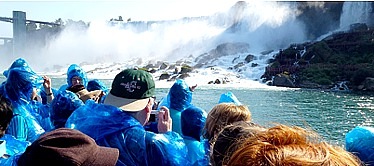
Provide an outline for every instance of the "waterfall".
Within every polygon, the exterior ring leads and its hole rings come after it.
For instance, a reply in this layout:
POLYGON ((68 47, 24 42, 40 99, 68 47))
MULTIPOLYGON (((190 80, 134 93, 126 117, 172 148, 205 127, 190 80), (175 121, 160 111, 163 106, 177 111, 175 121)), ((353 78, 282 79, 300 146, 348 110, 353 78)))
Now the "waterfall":
POLYGON ((350 2, 344 2, 343 8, 340 20, 340 29, 343 30, 348 30, 348 29, 351 24, 358 23, 365 23, 369 25, 373 24, 372 23, 372 21, 373 15, 372 2, 360 2, 354 1, 350 2))

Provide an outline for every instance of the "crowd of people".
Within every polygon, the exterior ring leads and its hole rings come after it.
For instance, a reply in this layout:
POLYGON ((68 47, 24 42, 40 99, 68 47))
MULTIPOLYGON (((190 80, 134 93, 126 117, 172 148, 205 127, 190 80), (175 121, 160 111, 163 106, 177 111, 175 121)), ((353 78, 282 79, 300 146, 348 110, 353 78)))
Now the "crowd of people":
POLYGON ((257 165, 261 166, 280 165, 321 165, 325 166, 332 165, 337 166, 350 165, 354 166, 369 164, 374 161, 374 154, 361 154, 372 152, 363 148, 373 149, 373 143, 364 143, 370 146, 360 146, 369 138, 359 139, 356 133, 348 142, 350 147, 345 149, 339 146, 330 144, 319 137, 317 133, 297 126, 289 126, 280 124, 266 127, 252 122, 252 114, 248 107, 242 103, 230 92, 221 95, 220 99, 212 109, 207 111, 192 104, 192 94, 198 85, 190 86, 182 79, 176 80, 166 96, 159 102, 155 101, 155 83, 151 74, 144 70, 132 69, 125 69, 116 75, 109 89, 99 79, 89 80, 86 73, 79 65, 73 64, 67 70, 67 84, 57 88, 52 86, 51 77, 37 75, 23 58, 19 58, 12 63, 8 70, 2 72, 6 79, 0 86, 0 165, 22 166, 35 165, 54 165, 75 166, 96 165, 100 166, 175 165, 200 165, 205 166, 214 165, 257 165), (151 116, 155 114, 155 120, 150 121, 151 116))

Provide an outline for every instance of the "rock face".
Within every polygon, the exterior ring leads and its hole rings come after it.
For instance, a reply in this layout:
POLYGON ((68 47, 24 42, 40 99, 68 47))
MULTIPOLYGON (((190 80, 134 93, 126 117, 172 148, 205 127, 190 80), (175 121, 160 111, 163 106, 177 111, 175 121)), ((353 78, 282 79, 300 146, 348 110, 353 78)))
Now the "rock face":
POLYGON ((361 90, 370 91, 374 91, 374 78, 370 77, 367 77, 364 81, 358 88, 361 90))
POLYGON ((214 49, 209 52, 210 53, 205 53, 201 55, 195 60, 197 63, 201 63, 203 64, 207 63, 207 62, 224 56, 237 54, 240 53, 245 53, 249 52, 249 44, 247 43, 238 42, 236 43, 224 43, 219 45, 214 49))
POLYGON ((255 60, 255 56, 250 54, 248 55, 247 56, 245 59, 246 62, 248 63, 254 60, 255 60))
POLYGON ((365 80, 366 77, 374 78, 374 27, 366 28, 366 26, 362 26, 357 30, 351 30, 343 32, 337 32, 320 41, 314 42, 307 42, 300 44, 292 44, 289 48, 279 51, 274 60, 268 61, 270 64, 266 69, 264 75, 260 78, 264 78, 265 82, 272 81, 273 85, 280 86, 307 88, 313 88, 330 89, 334 84, 345 81, 350 90, 359 90, 374 91, 374 86, 371 88, 371 79, 369 78, 365 80), (292 78, 292 84, 285 78, 279 77, 278 75, 287 71, 292 78))
POLYGON ((293 82, 289 77, 289 76, 283 74, 279 74, 275 76, 273 80, 273 84, 274 86, 287 87, 295 87, 294 83, 293 82))

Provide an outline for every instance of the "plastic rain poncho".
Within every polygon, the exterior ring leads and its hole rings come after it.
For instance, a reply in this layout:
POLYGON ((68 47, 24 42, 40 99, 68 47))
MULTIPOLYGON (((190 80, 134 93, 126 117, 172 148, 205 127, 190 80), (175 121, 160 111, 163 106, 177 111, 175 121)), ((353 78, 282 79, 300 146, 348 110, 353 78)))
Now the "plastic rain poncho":
POLYGON ((15 60, 9 68, 9 69, 4 71, 3 74, 6 77, 8 77, 9 71, 11 69, 18 67, 22 68, 27 71, 32 72, 34 71, 31 68, 28 64, 26 60, 22 58, 19 58, 15 60))
POLYGON ((88 87, 87 86, 88 81, 86 72, 79 66, 75 64, 73 64, 69 66, 67 73, 67 85, 68 83, 67 88, 68 88, 72 86, 72 78, 76 76, 80 77, 82 80, 82 85, 84 85, 84 87, 88 87))
POLYGON ((361 126, 357 126, 346 134, 345 139, 346 144, 345 146, 347 151, 348 151, 356 155, 360 158, 360 160, 367 164, 371 164, 374 163, 374 128, 372 127, 361 126))
MULTIPOLYGON (((42 104, 47 104, 47 94, 44 90, 44 87, 40 92, 40 96, 42 99, 42 104)), ((53 96, 57 96, 57 95, 59 92, 59 90, 54 88, 51 88, 53 95, 53 96)))
POLYGON ((218 103, 233 103, 237 105, 242 105, 240 101, 237 98, 232 92, 226 92, 228 93, 221 94, 220 98, 218 103))
POLYGON ((173 123, 172 130, 182 135, 181 128, 181 112, 192 105, 191 103, 192 99, 192 92, 187 84, 184 80, 180 79, 179 79, 177 80, 176 80, 172 87, 171 87, 167 96, 166 99, 161 101, 159 106, 165 106, 169 108, 170 110, 170 115, 173 120, 173 123))
POLYGON ((16 68, 9 70, 8 77, 4 85, 4 92, 8 99, 11 101, 14 115, 6 132, 14 136, 18 139, 22 141, 28 141, 32 142, 38 138, 40 134, 44 133, 44 129, 40 125, 35 117, 30 113, 33 112, 33 105, 31 102, 31 97, 33 88, 40 89, 44 80, 39 76, 33 72, 26 71, 22 68, 16 68))
POLYGON ((18 164, 17 164, 19 159, 22 154, 16 154, 18 155, 11 156, 8 158, 0 158, 0 165, 3 166, 18 166, 18 164))
POLYGON ((109 147, 118 148, 120 153, 117 165, 121 166, 130 165, 140 165, 144 166, 151 165, 188 165, 187 154, 187 149, 182 138, 176 132, 169 132, 162 134, 157 134, 145 131, 142 125, 134 118, 129 114, 120 110, 119 108, 108 105, 98 104, 91 100, 88 100, 85 105, 75 110, 66 123, 66 127, 80 130, 94 139, 98 145, 109 147))
POLYGON ((104 96, 101 97, 99 103, 103 103, 106 97, 109 92, 109 90, 105 84, 101 81, 97 79, 92 79, 94 80, 90 80, 87 85, 87 88, 86 88, 88 91, 101 90, 104 92, 104 96))
POLYGON ((31 115, 34 116, 40 125, 45 131, 49 131, 53 129, 53 126, 50 119, 50 105, 45 105, 39 101, 33 100, 29 102, 32 107, 32 111, 30 111, 31 115))
POLYGON ((7 134, 4 135, 4 136, 0 138, 0 140, 5 141, 5 146, 6 154, 10 155, 11 156, 21 153, 23 153, 30 144, 31 146, 31 143, 27 141, 25 141, 17 140, 14 136, 7 134))
POLYGON ((55 129, 65 127, 65 124, 67 120, 73 112, 74 111, 79 107, 83 105, 84 105, 83 101, 79 99, 77 95, 72 92, 68 91, 63 91, 58 94, 57 94, 53 100, 50 105, 51 107, 50 117, 51 121, 52 122, 55 129))
POLYGON ((188 157, 189 161, 195 165, 208 165, 209 161, 209 158, 206 152, 206 149, 204 145, 205 143, 202 138, 202 134, 206 119, 207 115, 205 111, 200 108, 193 106, 191 106, 182 112, 181 117, 181 124, 183 136, 183 138, 188 149, 188 157))
POLYGON ((101 81, 97 79, 92 79, 94 80, 90 80, 88 83, 86 88, 88 91, 101 90, 107 94, 108 94, 109 90, 105 84, 101 81))

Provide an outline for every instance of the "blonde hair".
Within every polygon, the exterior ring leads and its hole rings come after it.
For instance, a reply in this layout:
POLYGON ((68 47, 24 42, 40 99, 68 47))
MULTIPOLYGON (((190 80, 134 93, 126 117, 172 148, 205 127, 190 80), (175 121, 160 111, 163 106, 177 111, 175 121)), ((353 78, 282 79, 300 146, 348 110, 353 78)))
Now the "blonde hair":
POLYGON ((232 103, 222 103, 215 106, 214 106, 212 110, 208 113, 205 125, 205 138, 207 138, 212 144, 212 141, 217 135, 225 126, 233 123, 239 121, 250 121, 251 119, 251 113, 246 105, 239 105, 239 106, 232 103))
POLYGON ((340 147, 329 145, 328 143, 321 141, 318 135, 312 131, 308 131, 299 127, 290 127, 283 125, 278 125, 256 135, 252 137, 247 138, 233 154, 227 164, 231 166, 257 165, 260 166, 289 166, 312 166, 316 165, 325 166, 358 166, 362 164, 358 158, 340 147))

